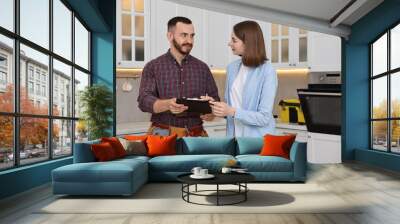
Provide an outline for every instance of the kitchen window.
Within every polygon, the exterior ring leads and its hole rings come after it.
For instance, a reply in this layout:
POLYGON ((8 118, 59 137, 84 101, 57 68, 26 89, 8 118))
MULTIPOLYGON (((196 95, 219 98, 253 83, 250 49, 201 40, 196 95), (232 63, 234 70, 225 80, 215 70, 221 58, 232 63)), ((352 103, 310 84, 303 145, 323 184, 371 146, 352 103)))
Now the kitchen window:
POLYGON ((400 84, 400 24, 395 25, 397 26, 392 27, 370 44, 371 62, 370 88, 371 104, 371 113, 370 117, 371 129, 371 148, 375 150, 396 153, 400 153, 400 91, 398 87, 400 84))

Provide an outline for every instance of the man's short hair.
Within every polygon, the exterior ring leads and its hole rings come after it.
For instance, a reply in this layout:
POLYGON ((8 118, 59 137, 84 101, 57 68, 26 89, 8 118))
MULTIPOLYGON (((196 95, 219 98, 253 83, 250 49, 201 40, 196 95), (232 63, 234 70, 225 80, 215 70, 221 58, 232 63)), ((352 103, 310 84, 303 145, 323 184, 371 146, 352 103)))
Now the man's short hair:
POLYGON ((167 25, 168 27, 168 31, 170 31, 175 27, 178 22, 181 22, 185 24, 192 24, 192 21, 189 19, 185 17, 177 16, 178 17, 174 17, 169 20, 167 25))

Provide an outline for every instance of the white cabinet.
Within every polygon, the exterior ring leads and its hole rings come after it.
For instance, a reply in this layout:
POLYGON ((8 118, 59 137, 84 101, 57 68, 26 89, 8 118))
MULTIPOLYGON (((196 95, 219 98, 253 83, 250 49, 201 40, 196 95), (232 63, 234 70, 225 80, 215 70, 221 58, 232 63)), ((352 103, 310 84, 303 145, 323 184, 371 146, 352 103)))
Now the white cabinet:
POLYGON ((341 71, 341 40, 339 37, 320 33, 313 32, 309 32, 310 41, 311 43, 309 47, 309 67, 310 71, 315 72, 327 72, 325 71, 337 72, 341 71))
POLYGON ((307 67, 308 59, 308 47, 309 43, 308 38, 308 32, 304 30, 276 24, 271 24, 270 27, 270 36, 269 34, 271 50, 269 52, 271 62, 275 68, 300 68, 307 67))
POLYGON ((206 61, 210 68, 211 69, 225 69, 229 62, 231 51, 228 45, 229 39, 230 41, 231 27, 229 26, 230 22, 230 16, 224 14, 211 11, 206 11, 205 22, 206 26, 204 26, 206 35, 204 39, 206 40, 205 46, 206 50, 206 61))
MULTIPOLYGON (((211 69, 225 69, 229 63, 240 58, 233 54, 228 44, 233 27, 236 23, 250 19, 243 17, 230 15, 183 5, 164 0, 143 0, 133 1, 117 0, 117 67, 142 67, 149 61, 165 53, 170 46, 166 36, 167 32, 167 21, 176 16, 184 16, 190 18, 194 24, 195 34, 195 41, 191 54, 208 64, 211 69)), ((267 55, 275 68, 309 68, 313 71, 340 71, 341 59, 341 45, 340 38, 333 36, 261 21, 257 21, 263 31, 267 55)))
POLYGON ((150 40, 149 36, 150 20, 150 1, 143 0, 129 1, 117 0, 116 3, 117 16, 116 21, 117 25, 116 58, 118 67, 143 67, 150 57, 150 40))
POLYGON ((307 161, 310 163, 326 164, 335 163, 341 163, 341 135, 334 135, 308 132, 307 141, 307 161))

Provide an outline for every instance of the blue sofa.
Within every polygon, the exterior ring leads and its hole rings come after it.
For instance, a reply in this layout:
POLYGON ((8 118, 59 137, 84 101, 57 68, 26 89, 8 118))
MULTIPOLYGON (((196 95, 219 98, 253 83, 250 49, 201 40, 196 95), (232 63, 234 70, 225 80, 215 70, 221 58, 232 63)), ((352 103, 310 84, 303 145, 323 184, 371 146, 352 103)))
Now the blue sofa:
POLYGON ((217 172, 231 159, 236 160, 241 167, 246 169, 256 177, 256 181, 263 182, 277 181, 302 182, 306 181, 306 143, 295 142, 292 146, 290 153, 290 159, 272 156, 262 156, 258 155, 263 145, 263 138, 215 138, 187 137, 176 140, 177 155, 152 157, 140 156, 128 156, 121 159, 105 162, 96 162, 89 145, 99 142, 95 141, 75 144, 74 163, 56 169, 52 171, 53 194, 84 195, 132 195, 146 182, 175 181, 178 175, 189 172, 194 167, 199 166, 208 169, 212 172, 217 172))

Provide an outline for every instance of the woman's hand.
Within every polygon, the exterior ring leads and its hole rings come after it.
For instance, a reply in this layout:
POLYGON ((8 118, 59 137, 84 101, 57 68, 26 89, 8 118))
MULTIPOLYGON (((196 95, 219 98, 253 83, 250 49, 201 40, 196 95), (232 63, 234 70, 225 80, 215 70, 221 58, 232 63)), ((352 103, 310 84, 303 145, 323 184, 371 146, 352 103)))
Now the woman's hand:
POLYGON ((222 102, 210 101, 211 106, 212 110, 212 113, 216 116, 221 117, 230 116, 234 116, 236 111, 236 109, 230 106, 224 102, 222 102))

